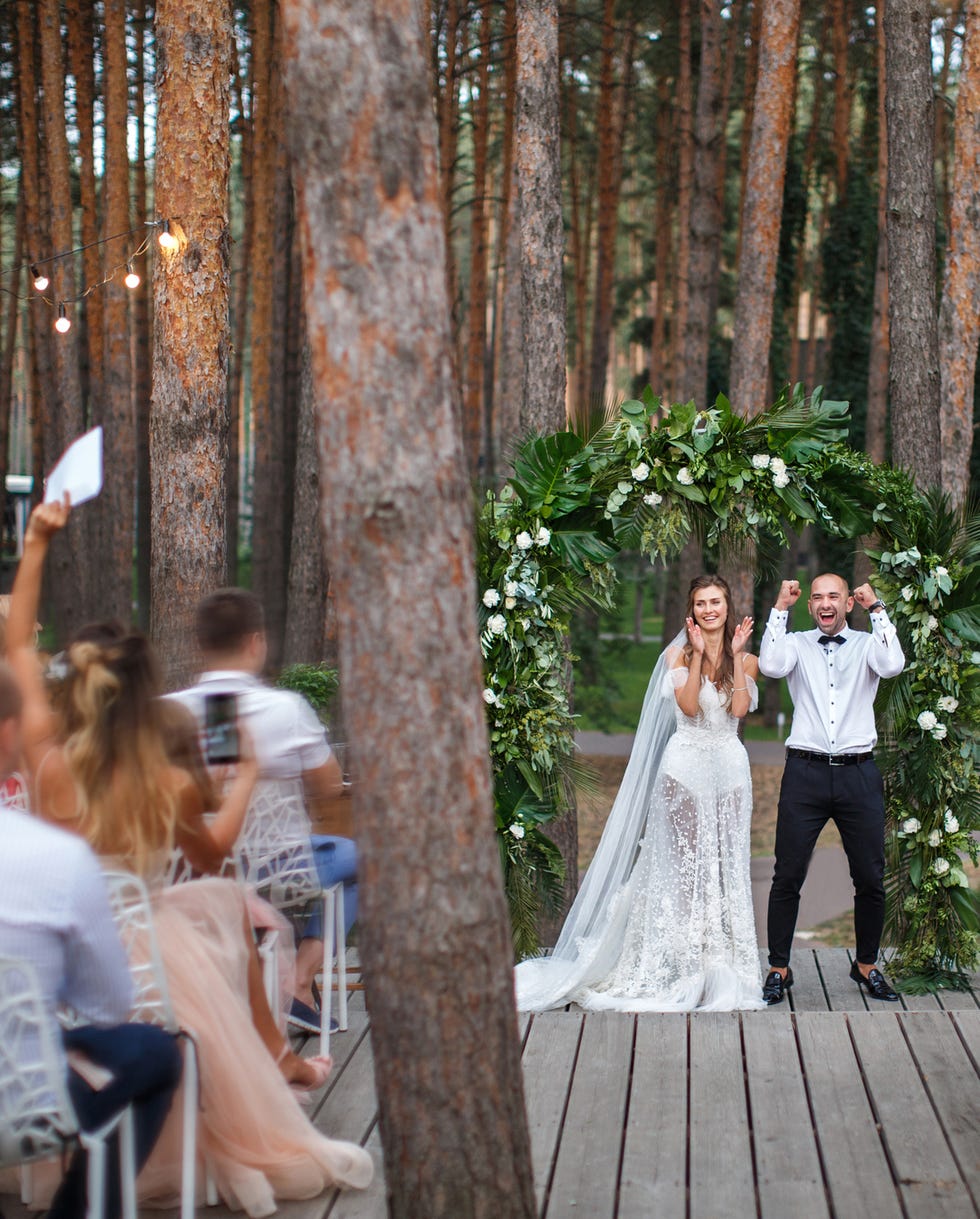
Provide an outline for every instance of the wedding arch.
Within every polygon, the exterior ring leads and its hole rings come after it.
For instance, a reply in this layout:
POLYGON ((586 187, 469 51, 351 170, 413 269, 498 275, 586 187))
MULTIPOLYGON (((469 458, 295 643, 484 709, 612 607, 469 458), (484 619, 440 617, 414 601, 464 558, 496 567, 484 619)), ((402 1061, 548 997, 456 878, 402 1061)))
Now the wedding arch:
POLYGON ((479 516, 480 623, 489 735, 495 778, 496 825, 518 957, 535 951, 537 915, 562 892, 563 863, 547 832, 548 822, 563 811, 575 734, 564 675, 571 616, 578 605, 608 606, 616 578, 610 562, 622 549, 642 550, 654 563, 672 559, 692 535, 726 552, 761 542, 787 546, 787 532, 817 521, 834 534, 857 540, 873 536, 874 583, 896 625, 908 660, 904 675, 883 685, 879 698, 879 759, 885 780, 888 817, 888 942, 895 946, 890 968, 907 991, 966 987, 980 955, 980 906, 966 867, 977 864, 980 797, 980 517, 953 511, 940 494, 920 494, 905 473, 875 463, 846 444, 847 405, 795 387, 784 392, 770 410, 748 420, 734 413, 724 396, 706 411, 690 403, 667 408, 649 389, 589 436, 566 432, 527 440, 518 448, 513 476, 499 494, 489 493, 479 516))

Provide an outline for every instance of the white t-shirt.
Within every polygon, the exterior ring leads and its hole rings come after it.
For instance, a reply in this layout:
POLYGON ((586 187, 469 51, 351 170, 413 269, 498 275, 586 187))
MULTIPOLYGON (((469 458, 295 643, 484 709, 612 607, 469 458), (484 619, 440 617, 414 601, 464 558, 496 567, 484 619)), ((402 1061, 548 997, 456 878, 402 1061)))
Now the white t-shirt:
POLYGON ((325 730, 307 701, 296 692, 269 687, 257 678, 243 671, 209 671, 201 675, 195 685, 167 696, 180 702, 188 708, 203 728, 205 695, 209 693, 234 693, 238 700, 238 714, 248 730, 262 779, 300 779, 305 772, 322 767, 332 756, 325 730))

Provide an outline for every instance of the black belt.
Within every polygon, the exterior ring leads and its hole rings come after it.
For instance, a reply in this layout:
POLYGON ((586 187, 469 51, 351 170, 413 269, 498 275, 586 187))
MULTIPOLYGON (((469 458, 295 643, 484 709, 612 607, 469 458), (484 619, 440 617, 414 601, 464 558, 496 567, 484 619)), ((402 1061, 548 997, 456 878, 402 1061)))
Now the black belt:
POLYGON ((793 747, 788 747, 786 756, 824 764, 831 766, 843 766, 859 764, 873 759, 873 752, 839 754, 835 755, 801 749, 793 747))

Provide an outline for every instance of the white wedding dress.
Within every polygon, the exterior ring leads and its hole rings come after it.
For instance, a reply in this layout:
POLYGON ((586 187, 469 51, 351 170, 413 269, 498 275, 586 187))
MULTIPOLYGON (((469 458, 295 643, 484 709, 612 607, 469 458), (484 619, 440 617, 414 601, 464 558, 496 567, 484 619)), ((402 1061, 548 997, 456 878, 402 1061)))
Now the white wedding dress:
MULTIPOLYGON (((630 762, 596 853, 552 955, 520 963, 515 972, 518 1009, 538 1011, 572 1002, 591 1010, 652 1011, 721 1011, 761 1008, 761 977, 750 882, 751 777, 747 754, 737 735, 738 721, 727 712, 723 697, 707 679, 702 684, 696 718, 682 714, 673 692, 687 680, 686 668, 672 668, 678 657, 677 641, 664 653, 652 677, 630 762)), ((757 701, 754 681, 746 678, 753 707, 757 701)))

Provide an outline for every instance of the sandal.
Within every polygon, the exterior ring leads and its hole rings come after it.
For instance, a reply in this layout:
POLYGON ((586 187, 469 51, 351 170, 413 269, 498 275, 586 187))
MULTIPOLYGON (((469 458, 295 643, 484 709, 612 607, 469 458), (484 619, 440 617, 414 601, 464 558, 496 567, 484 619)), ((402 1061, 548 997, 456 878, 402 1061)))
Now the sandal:
POLYGON ((290 1088, 295 1094, 303 1095, 315 1091, 324 1086, 332 1070, 333 1062, 331 1055, 316 1056, 300 1060, 313 1069, 313 1075, 310 1081, 303 1083, 296 1081, 290 1081, 290 1088))

